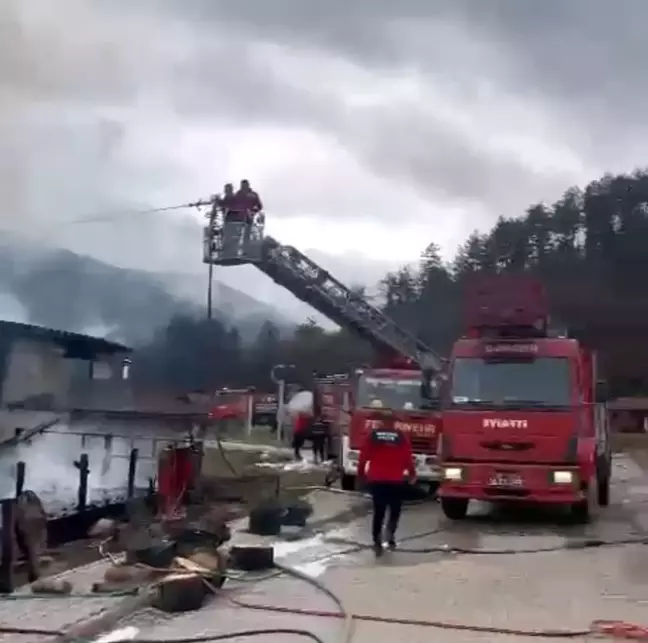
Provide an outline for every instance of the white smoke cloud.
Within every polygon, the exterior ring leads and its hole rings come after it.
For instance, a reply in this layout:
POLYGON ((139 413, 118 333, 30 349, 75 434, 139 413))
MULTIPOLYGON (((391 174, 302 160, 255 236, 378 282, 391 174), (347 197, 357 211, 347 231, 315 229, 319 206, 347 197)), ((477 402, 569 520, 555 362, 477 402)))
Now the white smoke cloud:
POLYGON ((28 323, 29 319, 27 310, 13 294, 6 290, 4 291, 0 291, 0 320, 23 323, 28 323))
MULTIPOLYGON (((146 489, 150 477, 156 476, 156 466, 153 457, 153 440, 148 438, 131 441, 115 437, 109 445, 104 432, 92 434, 92 429, 84 436, 79 435, 80 431, 60 423, 52 431, 36 436, 30 441, 0 454, 0 497, 11 497, 15 494, 16 472, 16 462, 23 460, 26 464, 25 488, 34 491, 41 500, 48 515, 75 512, 78 499, 79 471, 74 465, 82 453, 87 453, 89 458, 88 504, 122 500, 126 498, 130 448, 139 448, 139 456, 135 483, 136 489, 146 489)), ((161 448, 162 443, 158 442, 157 449, 161 448)))

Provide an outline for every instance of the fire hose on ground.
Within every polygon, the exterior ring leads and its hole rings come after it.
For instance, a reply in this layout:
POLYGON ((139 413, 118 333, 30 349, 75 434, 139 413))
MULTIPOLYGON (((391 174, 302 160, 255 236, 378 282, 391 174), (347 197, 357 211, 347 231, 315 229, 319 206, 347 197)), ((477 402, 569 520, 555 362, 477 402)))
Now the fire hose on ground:
MULTIPOLYGON (((250 582, 259 582, 283 574, 287 574, 312 585, 335 602, 339 610, 325 610, 252 603, 229 595, 228 600, 233 604, 244 609, 332 619, 343 619, 344 627, 339 639, 340 643, 351 643, 355 621, 472 632, 527 637, 559 639, 578 638, 595 634, 609 637, 648 641, 648 628, 617 621, 594 620, 589 628, 580 630, 554 629, 537 629, 531 630, 419 619, 413 619, 349 612, 336 594, 319 581, 291 567, 275 563, 273 572, 262 577, 249 577, 250 582)), ((562 545, 529 549, 480 549, 458 548, 445 545, 419 548, 399 547, 401 553, 421 554, 440 553, 463 555, 507 555, 543 553, 564 550, 588 549, 598 547, 648 544, 648 536, 615 540, 583 539, 562 545)), ((262 628, 221 634, 165 639, 134 638, 135 643, 205 643, 246 637, 282 634, 300 636, 322 643, 321 637, 307 630, 295 628, 262 628)), ((7 627, 0 625, 0 634, 16 634, 45 636, 72 643, 76 643, 65 631, 34 628, 7 627)), ((340 538, 328 538, 328 542, 350 545, 347 550, 325 555, 322 559, 368 548, 368 544, 340 538)), ((442 532, 442 528, 407 537, 400 541, 404 542, 442 532)), ((312 487, 307 490, 364 495, 357 492, 344 492, 327 487, 312 487)), ((240 580, 241 577, 232 576, 233 580, 240 580)), ((26 596, 24 598, 41 598, 34 596, 26 596)), ((214 590, 220 594, 223 590, 214 590)))
MULTIPOLYGON (((348 643, 351 639, 354 621, 379 623, 415 627, 540 638, 565 639, 582 637, 594 634, 618 638, 648 641, 648 628, 617 621, 596 620, 586 629, 578 630, 556 629, 539 629, 531 630, 419 619, 414 619, 384 616, 374 614, 350 613, 344 608, 341 599, 321 582, 293 568, 275 562, 273 575, 287 574, 313 585, 334 601, 339 609, 333 610, 298 608, 287 606, 251 603, 229 595, 228 600, 239 608, 320 618, 344 619, 345 626, 341 642, 348 643)), ((239 637, 279 634, 298 635, 321 643, 321 638, 309 631, 296 628, 262 628, 229 633, 168 639, 153 639, 139 638, 132 639, 140 643, 206 643, 210 641, 230 640, 239 637)), ((625 539, 620 541, 610 541, 590 540, 578 547, 572 546, 530 549, 526 550, 456 550, 441 548, 400 548, 401 552, 417 553, 433 551, 451 552, 472 555, 497 553, 501 554, 538 553, 549 551, 582 549, 592 547, 644 543, 647 539, 625 539)), ((69 641, 64 631, 48 630, 33 628, 13 628, 0 626, 0 633, 25 634, 57 637, 61 640, 69 641)), ((347 541, 353 548, 327 556, 340 555, 349 551, 357 551, 368 546, 363 543, 347 541)), ((443 531, 439 529, 407 537, 404 541, 428 536, 443 531)), ((267 575, 261 578, 250 577, 250 581, 262 581, 271 577, 267 575)))

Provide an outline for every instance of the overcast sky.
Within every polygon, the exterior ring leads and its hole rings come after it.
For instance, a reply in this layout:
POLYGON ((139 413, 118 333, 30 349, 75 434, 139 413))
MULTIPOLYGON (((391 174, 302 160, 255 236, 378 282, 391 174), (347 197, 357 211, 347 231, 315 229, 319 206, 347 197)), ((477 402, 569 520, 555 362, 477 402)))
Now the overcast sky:
MULTIPOLYGON (((0 0, 0 189, 2 226, 89 253, 118 265, 200 272, 200 231, 190 211, 164 216, 123 217, 107 224, 64 225, 64 221, 119 209, 181 203, 214 193, 225 182, 248 177, 266 202, 270 232, 286 243, 336 256, 327 263, 345 278, 372 281, 387 267, 414 260, 427 242, 437 241, 448 258, 472 229, 488 227, 498 215, 516 215, 535 200, 554 200, 570 185, 646 163, 646 0, 574 0, 553 3, 534 0, 326 0, 0 0)), ((253 295, 274 299, 279 293, 250 269, 224 272, 223 280, 253 295)))

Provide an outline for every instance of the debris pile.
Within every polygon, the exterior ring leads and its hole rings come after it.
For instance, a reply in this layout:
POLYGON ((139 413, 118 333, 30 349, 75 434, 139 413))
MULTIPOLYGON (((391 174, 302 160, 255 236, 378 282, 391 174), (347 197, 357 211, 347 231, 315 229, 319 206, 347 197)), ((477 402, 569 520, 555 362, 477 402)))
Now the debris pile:
POLYGON ((122 551, 120 556, 107 554, 113 564, 105 571, 104 580, 92 587, 94 593, 122 593, 135 592, 143 586, 149 586, 153 606, 165 611, 174 612, 198 609, 207 597, 223 586, 226 578, 228 556, 223 550, 223 545, 230 540, 231 534, 227 523, 232 517, 231 512, 221 507, 189 506, 184 516, 166 520, 156 520, 146 503, 134 501, 128 506, 128 521, 124 523, 104 519, 93 526, 92 533, 97 536, 102 535, 113 543, 114 548, 122 551))

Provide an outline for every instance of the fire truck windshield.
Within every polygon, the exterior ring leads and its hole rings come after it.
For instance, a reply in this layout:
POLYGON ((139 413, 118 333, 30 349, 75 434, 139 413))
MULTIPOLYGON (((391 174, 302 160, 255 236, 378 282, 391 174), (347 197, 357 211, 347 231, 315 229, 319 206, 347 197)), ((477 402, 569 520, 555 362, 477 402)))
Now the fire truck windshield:
POLYGON ((468 405, 513 407, 517 406, 524 407, 532 406, 563 407, 570 405, 570 364, 566 358, 553 358, 542 357, 529 361, 502 361, 490 362, 476 357, 472 358, 456 358, 453 363, 450 403, 454 406, 468 405))
POLYGON ((358 380, 357 397, 357 407, 382 408, 396 410, 402 409, 411 410, 421 408, 422 402, 420 387, 420 380, 416 378, 405 378, 379 377, 364 375, 358 380))

